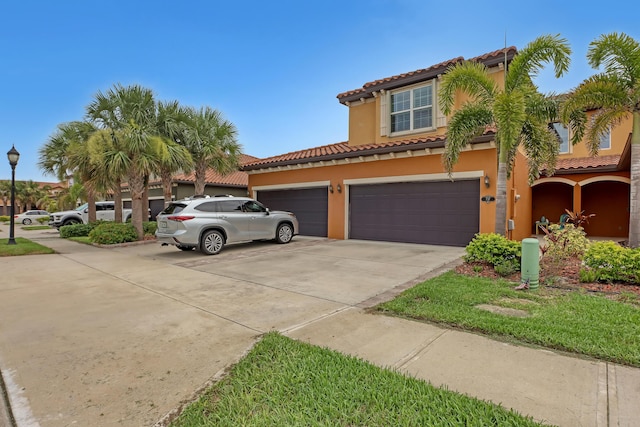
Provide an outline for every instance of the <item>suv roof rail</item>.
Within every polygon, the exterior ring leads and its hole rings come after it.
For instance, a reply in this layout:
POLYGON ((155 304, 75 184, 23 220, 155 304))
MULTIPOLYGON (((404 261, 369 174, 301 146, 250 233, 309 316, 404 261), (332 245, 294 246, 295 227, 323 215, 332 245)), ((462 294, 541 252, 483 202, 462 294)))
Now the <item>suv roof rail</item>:
POLYGON ((215 197, 234 197, 233 195, 229 194, 219 194, 217 195, 213 196, 215 197))

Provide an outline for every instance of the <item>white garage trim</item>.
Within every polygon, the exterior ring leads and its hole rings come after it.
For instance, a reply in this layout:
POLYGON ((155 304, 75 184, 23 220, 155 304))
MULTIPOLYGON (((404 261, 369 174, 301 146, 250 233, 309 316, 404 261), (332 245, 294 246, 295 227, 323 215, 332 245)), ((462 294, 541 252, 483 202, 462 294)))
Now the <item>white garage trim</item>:
POLYGON ((327 189, 331 182, 327 180, 328 181, 322 181, 306 182, 298 183, 280 184, 260 186, 252 186, 252 198, 257 199, 257 192, 261 191, 282 190, 291 189, 314 188, 325 186, 327 189))
POLYGON ((450 175, 448 173, 426 174, 381 177, 352 179, 346 179, 343 181, 345 185, 373 184, 405 182, 426 181, 439 181, 473 179, 484 177, 485 173, 484 171, 470 171, 466 172, 455 172, 450 175))

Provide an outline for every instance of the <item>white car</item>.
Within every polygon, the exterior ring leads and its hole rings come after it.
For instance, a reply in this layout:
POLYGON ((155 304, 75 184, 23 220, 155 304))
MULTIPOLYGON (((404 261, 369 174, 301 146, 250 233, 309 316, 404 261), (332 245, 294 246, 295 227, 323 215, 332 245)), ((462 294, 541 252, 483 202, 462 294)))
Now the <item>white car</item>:
POLYGON ((28 210, 23 213, 14 215, 14 222, 18 223, 22 223, 24 225, 29 225, 34 223, 38 223, 38 219, 45 218, 49 219, 49 212, 42 210, 28 210))

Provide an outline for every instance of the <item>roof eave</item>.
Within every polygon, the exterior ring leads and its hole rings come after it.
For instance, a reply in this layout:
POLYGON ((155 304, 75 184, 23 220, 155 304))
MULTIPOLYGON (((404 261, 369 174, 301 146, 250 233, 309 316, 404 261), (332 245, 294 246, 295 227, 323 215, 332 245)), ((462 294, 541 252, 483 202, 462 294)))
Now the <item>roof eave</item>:
MULTIPOLYGON (((411 144, 382 146, 368 149, 352 151, 353 152, 331 154, 298 159, 285 160, 244 166, 242 170, 247 171, 254 170, 267 169, 275 167, 312 163, 324 161, 330 161, 351 158, 357 158, 361 156, 367 156, 393 153, 437 148, 441 148, 445 146, 445 139, 435 141, 419 142, 411 144)), ((475 138, 470 144, 474 144, 492 141, 496 138, 492 132, 475 138)))

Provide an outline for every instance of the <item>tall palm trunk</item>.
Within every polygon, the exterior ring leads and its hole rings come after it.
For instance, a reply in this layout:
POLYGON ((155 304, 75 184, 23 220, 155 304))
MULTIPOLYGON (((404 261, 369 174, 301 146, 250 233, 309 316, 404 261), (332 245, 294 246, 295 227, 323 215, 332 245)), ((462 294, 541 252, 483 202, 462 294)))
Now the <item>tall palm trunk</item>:
MULTIPOLYGON (((145 189, 144 182, 144 177, 134 171, 132 171, 129 175, 128 179, 132 201, 132 224, 136 230, 138 240, 144 240, 144 234, 142 222, 143 222, 143 194, 145 189)), ((145 213, 148 210, 144 209, 145 213)))
POLYGON ((629 246, 633 248, 640 246, 640 111, 633 111, 633 122, 631 146, 630 192, 630 205, 629 240, 629 246))
POLYGON ((122 200, 121 184, 119 181, 118 184, 114 186, 113 190, 114 194, 114 205, 115 209, 114 216, 114 220, 117 224, 123 222, 123 208, 122 210, 123 205, 122 200))
POLYGON ((172 173, 167 171, 161 171, 161 177, 163 189, 164 207, 168 206, 172 199, 172 173))
POLYGON ((194 195, 204 195, 206 176, 206 172, 208 167, 206 163, 201 161, 196 165, 195 172, 194 195))
POLYGON ((97 220, 96 209, 96 194, 92 186, 88 185, 86 188, 88 208, 88 222, 94 222, 97 220))
POLYGON ((496 202, 495 223, 494 230, 495 228, 495 233, 507 236, 507 229, 506 225, 507 219, 507 164, 501 158, 498 167, 498 175, 496 187, 496 202))

